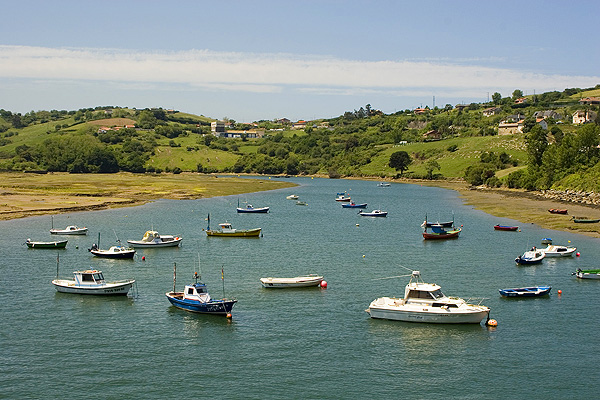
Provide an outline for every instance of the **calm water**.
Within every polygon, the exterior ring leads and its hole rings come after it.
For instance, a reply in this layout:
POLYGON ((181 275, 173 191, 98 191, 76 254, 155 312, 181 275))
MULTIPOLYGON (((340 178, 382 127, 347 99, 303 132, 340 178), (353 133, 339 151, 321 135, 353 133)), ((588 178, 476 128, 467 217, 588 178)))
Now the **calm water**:
POLYGON ((139 296, 119 299, 58 294, 50 283, 56 274, 56 251, 27 249, 24 239, 49 240, 50 216, 0 222, 0 296, 2 307, 0 331, 0 398, 178 398, 192 396, 210 398, 310 398, 314 399, 365 398, 517 398, 595 398, 598 390, 596 341, 598 337, 599 281, 579 281, 570 275, 579 267, 598 267, 598 240, 521 224, 521 232, 495 232, 493 224, 520 224, 514 220, 500 219, 463 205, 454 191, 395 183, 389 188, 377 188, 374 182, 294 178, 297 188, 239 196, 256 206, 271 206, 270 214, 235 214, 238 196, 189 201, 160 201, 139 207, 54 216, 55 228, 74 224, 90 228, 89 236, 69 237, 68 249, 60 251, 60 276, 69 276, 74 269, 100 268, 108 279, 136 278, 139 296), (482 326, 441 326, 372 320, 364 311, 375 297, 401 295, 409 278, 377 279, 406 274, 412 269, 420 270, 425 281, 439 283, 446 294, 464 297, 484 297, 499 325, 495 329, 482 326), (221 267, 225 276, 225 295, 238 298, 232 319, 188 313, 171 307, 164 294, 172 288, 173 262, 177 263, 179 289, 191 281, 199 261, 203 280, 214 297, 222 296, 221 267), (107 247, 116 239, 138 239, 152 226, 161 233, 184 236, 182 248, 139 250, 135 261, 92 258, 87 250, 101 232, 101 247, 107 247), (517 267, 513 260, 520 253, 540 243, 542 237, 552 237, 555 243, 576 245, 582 257, 545 260, 541 266, 517 267), (294 276, 307 273, 323 274, 329 285, 328 289, 263 290, 258 278, 268 276, 294 276), (456 223, 464 225, 462 236, 454 241, 423 242, 420 227, 426 212, 432 220, 449 220, 454 212, 456 223), (206 214, 210 213, 212 226, 227 220, 240 229, 262 227, 264 237, 257 239, 206 238, 206 214), (498 288, 550 283, 553 288, 549 299, 507 300, 499 297, 498 288), (388 218, 367 219, 333 201, 336 192, 347 190, 356 201, 390 212, 388 218), (310 205, 302 207, 284 198, 293 192, 310 205))

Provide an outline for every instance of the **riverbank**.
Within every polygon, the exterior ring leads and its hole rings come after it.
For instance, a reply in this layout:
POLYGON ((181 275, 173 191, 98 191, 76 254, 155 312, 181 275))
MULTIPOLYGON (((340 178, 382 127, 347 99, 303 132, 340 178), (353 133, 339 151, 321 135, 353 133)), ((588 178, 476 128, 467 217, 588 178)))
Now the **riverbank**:
POLYGON ((543 197, 541 193, 527 191, 519 189, 493 188, 472 188, 464 182, 456 181, 436 181, 430 182, 426 181, 420 182, 410 181, 409 183, 440 187, 457 191, 465 204, 495 216, 520 221, 521 225, 530 224, 535 224, 545 228, 576 233, 592 237, 600 237, 600 223, 587 224, 575 223, 571 220, 573 216, 600 219, 600 207, 592 204, 581 204, 543 197), (568 209, 567 215, 549 213, 548 209, 568 209))
POLYGON ((225 178, 209 175, 188 173, 176 174, 137 174, 127 173, 105 174, 79 174, 57 173, 40 174, 20 173, 0 173, 0 220, 14 219, 31 216, 93 210, 140 205, 158 199, 175 199, 180 200, 232 195, 297 186, 290 182, 268 178, 262 179, 246 179, 233 176, 225 178))
MULTIPOLYGON (((14 219, 37 215, 53 214, 140 205, 158 199, 195 199, 255 192, 297 186, 293 183, 282 179, 268 177, 261 179, 245 179, 237 176, 221 177, 193 173, 171 174, 136 174, 128 173, 106 174, 81 174, 55 173, 46 174, 0 173, 0 220, 14 219)), ((437 181, 396 179, 390 181, 440 187, 456 191, 466 204, 495 216, 520 221, 521 225, 536 224, 544 228, 571 232, 600 238, 600 224, 575 224, 570 216, 583 216, 591 218, 600 218, 600 206, 591 204, 579 204, 554 198, 545 198, 530 192, 515 189, 471 188, 465 182, 441 180, 437 181), (551 214, 547 209, 568 209, 569 215, 551 214)))

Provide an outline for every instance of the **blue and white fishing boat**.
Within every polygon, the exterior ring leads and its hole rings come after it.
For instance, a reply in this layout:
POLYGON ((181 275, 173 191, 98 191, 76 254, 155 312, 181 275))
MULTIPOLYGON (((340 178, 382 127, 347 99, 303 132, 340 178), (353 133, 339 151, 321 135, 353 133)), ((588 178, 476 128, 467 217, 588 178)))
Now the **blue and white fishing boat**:
POLYGON ((518 264, 525 265, 538 264, 542 262, 546 255, 544 252, 539 250, 535 247, 534 247, 529 251, 524 252, 524 254, 516 258, 515 261, 518 264))
POLYGON ((239 200, 238 198, 238 205, 236 209, 237 213, 268 213, 269 209, 269 207, 254 207, 250 204, 246 203, 246 207, 240 207, 239 200))
POLYGON ((371 217, 386 217, 388 213, 388 212, 375 209, 374 211, 368 212, 359 211, 358 215, 362 216, 371 217))
POLYGON ((549 294, 552 286, 535 286, 533 287, 514 288, 504 289, 499 289, 499 293, 504 297, 537 297, 544 296, 549 294))
POLYGON ((187 311, 199 313, 230 316, 231 311, 237 300, 224 298, 222 299, 213 299, 208 292, 206 284, 198 281, 199 277, 198 273, 194 273, 195 283, 186 286, 183 292, 175 292, 176 272, 176 265, 174 265, 174 280, 173 291, 167 292, 166 296, 173 306, 187 311))

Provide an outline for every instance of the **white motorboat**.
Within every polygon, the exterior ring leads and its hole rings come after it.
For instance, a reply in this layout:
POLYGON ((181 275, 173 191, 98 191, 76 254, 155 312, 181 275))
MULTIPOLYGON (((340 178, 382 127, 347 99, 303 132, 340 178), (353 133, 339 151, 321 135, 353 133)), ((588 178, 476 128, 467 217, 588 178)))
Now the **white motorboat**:
POLYGON ((116 281, 106 282, 101 271, 97 270, 85 270, 83 271, 73 271, 74 279, 54 279, 52 282, 58 292, 77 294, 108 295, 126 295, 135 282, 133 279, 116 281))
POLYGON ((299 198, 299 196, 294 194, 288 196, 286 196, 286 199, 291 200, 298 200, 299 198))
POLYGON ((79 227, 75 225, 70 225, 72 226, 68 226, 64 229, 50 229, 50 233, 52 234, 65 235, 86 235, 88 231, 88 228, 84 227, 79 227))
POLYGON ((549 244, 546 248, 538 250, 544 253, 546 257, 565 257, 572 256, 577 249, 576 247, 570 247, 559 245, 555 245, 549 244))
POLYGON ((546 254, 535 247, 533 247, 530 251, 526 251, 520 256, 515 259, 516 264, 526 265, 537 264, 541 263, 546 256, 546 254))
POLYGON ((388 213, 388 212, 376 209, 370 212, 365 212, 361 210, 358 214, 361 216, 374 217, 386 217, 388 213))
POLYGON ((127 241, 132 247, 137 248, 147 248, 170 247, 175 247, 180 245, 182 238, 178 236, 168 235, 159 235, 159 233, 155 231, 146 231, 142 239, 138 241, 132 240, 127 241))
POLYGON ((268 288, 289 288, 300 287, 319 286, 323 280, 323 276, 313 275, 315 274, 310 274, 310 275, 294 277, 292 278, 272 278, 274 277, 261 278, 260 281, 263 287, 268 288))
POLYGON ((134 248, 119 245, 117 246, 112 246, 108 249, 99 249, 95 243, 89 250, 91 254, 98 257, 107 258, 124 259, 129 258, 129 259, 133 258, 136 252, 134 248))
POLYGON ((455 297, 448 297, 443 294, 439 285, 435 284, 425 283, 421 280, 419 271, 413 271, 410 281, 406 286, 404 298, 381 297, 371 302, 366 312, 373 318, 413 322, 436 323, 479 323, 485 318, 489 316, 490 309, 480 304, 470 304, 463 299, 455 297))

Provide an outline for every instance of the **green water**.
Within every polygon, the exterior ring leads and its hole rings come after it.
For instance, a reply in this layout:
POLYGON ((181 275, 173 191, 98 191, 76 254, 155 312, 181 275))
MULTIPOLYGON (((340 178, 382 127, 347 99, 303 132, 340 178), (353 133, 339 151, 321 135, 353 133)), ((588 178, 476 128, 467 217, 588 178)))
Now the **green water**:
POLYGON ((397 184, 381 189, 373 182, 293 178, 298 188, 239 196, 256 206, 271 206, 270 214, 235 214, 238 196, 189 201, 159 201, 140 207, 54 216, 54 227, 73 224, 89 227, 89 236, 69 237, 67 249, 60 252, 60 276, 69 276, 74 269, 97 268, 109 279, 136 278, 138 295, 134 298, 107 298, 56 293, 50 282, 55 276, 57 251, 27 249, 24 239, 49 240, 50 216, 0 222, 0 296, 2 308, 0 331, 0 398, 239 398, 244 399, 291 398, 332 399, 361 397, 371 399, 410 398, 595 398, 599 387, 594 343, 598 336, 599 281, 580 281, 570 275, 578 268, 598 267, 598 240, 493 217, 463 205, 452 190, 397 184), (484 298, 499 327, 431 325, 374 320, 364 311, 377 296, 401 296, 409 278, 378 279, 408 274, 413 269, 420 270, 425 281, 440 284, 447 295, 484 298), (173 308, 164 295, 173 287, 173 262, 177 263, 179 290, 190 281, 199 264, 202 277, 213 297, 230 296, 238 298, 232 319, 190 313, 173 308), (101 247, 108 247, 116 239, 138 239, 150 228, 185 238, 181 248, 139 250, 134 261, 93 258, 87 250, 101 232, 101 247), (513 259, 545 237, 552 237, 555 243, 576 245, 582 257, 545 260, 541 266, 517 267, 513 259), (266 276, 289 277, 309 273, 324 274, 328 289, 263 290, 258 279, 266 276), (459 240, 437 242, 423 241, 420 226, 427 212, 431 219, 454 219, 464 228, 459 240), (257 239, 207 238, 203 230, 209 212, 212 226, 229 220, 237 229, 263 228, 264 237, 257 239), (551 297, 511 301, 498 296, 498 288, 551 284, 551 297), (390 212, 387 218, 364 218, 334 201, 335 193, 347 190, 355 201, 390 212), (521 232, 497 232, 492 229, 494 224, 521 225, 521 232), (309 206, 299 206, 284 197, 297 193, 309 206))

